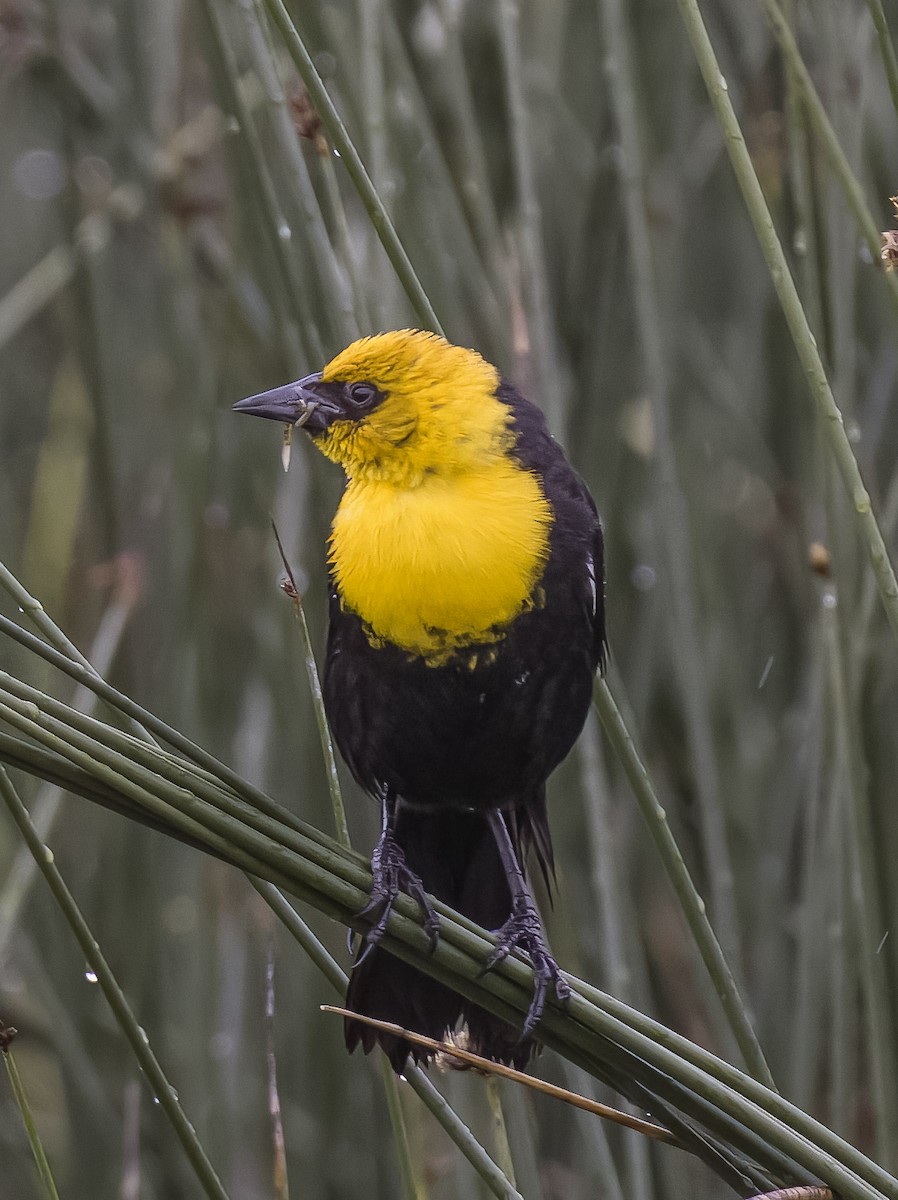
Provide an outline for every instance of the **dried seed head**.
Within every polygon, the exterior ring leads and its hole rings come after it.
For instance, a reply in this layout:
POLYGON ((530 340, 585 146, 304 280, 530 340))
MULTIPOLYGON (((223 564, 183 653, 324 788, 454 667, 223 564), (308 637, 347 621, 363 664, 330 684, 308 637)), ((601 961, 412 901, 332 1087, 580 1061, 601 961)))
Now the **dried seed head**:
POLYGON ((312 141, 320 155, 328 153, 327 142, 321 126, 321 118, 312 103, 305 88, 297 82, 290 90, 287 97, 292 121, 298 136, 312 141))
POLYGON ((819 542, 812 542, 808 549, 808 564, 815 573, 824 578, 829 578, 831 573, 831 554, 827 547, 819 542))
MULTIPOLYGON (((881 234, 882 243, 881 250, 881 258, 887 271, 893 271, 898 269, 898 230, 888 230, 881 234)), ((898 196, 891 196, 891 201, 895 210, 896 219, 898 219, 898 196)))
POLYGON ((885 270, 892 271, 898 268, 898 231, 889 230, 882 233, 882 237, 881 258, 885 265, 885 270))

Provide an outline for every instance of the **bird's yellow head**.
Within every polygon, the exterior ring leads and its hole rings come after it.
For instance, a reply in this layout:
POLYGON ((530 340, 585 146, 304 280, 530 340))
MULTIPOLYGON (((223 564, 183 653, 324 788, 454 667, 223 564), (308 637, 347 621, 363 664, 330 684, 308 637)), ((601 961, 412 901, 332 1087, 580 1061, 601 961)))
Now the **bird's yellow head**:
POLYGON ((498 398, 499 373, 478 354, 427 332, 401 329, 361 339, 343 350, 319 373, 239 403, 236 409, 304 428, 327 456, 341 464, 350 478, 332 525, 329 556, 333 578, 344 607, 358 614, 373 646, 391 643, 437 666, 471 647, 491 647, 507 623, 539 600, 538 581, 547 557, 551 510, 537 475, 517 460, 511 409, 498 398))
POLYGON ((238 409, 305 427, 323 453, 343 466, 350 478, 376 479, 403 487, 415 487, 431 474, 451 475, 477 469, 507 453, 512 441, 509 410, 495 398, 500 379, 497 370, 474 351, 450 344, 440 336, 418 330, 396 330, 357 340, 332 359, 321 372, 286 386, 239 403, 238 409))

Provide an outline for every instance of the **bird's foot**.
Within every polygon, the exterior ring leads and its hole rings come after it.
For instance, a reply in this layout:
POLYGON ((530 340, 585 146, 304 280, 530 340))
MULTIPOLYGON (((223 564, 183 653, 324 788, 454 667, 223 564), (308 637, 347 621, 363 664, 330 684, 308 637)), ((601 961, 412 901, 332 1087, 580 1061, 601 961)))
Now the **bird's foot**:
POLYGON ((522 1028, 521 1041, 529 1037, 536 1027, 543 1013, 550 985, 560 1003, 565 1004, 570 1000, 572 993, 545 941, 538 912, 531 898, 525 894, 515 899, 511 915, 496 933, 498 941, 484 968, 484 973, 499 964, 516 948, 525 951, 531 959, 534 976, 534 993, 522 1028))
POLYGON ((381 838, 372 857, 371 865, 373 880, 369 901, 358 915, 363 918, 377 916, 376 923, 364 934, 364 948, 356 966, 380 942, 385 934, 390 915, 400 892, 405 892, 418 902, 424 914, 424 927, 432 953, 436 948, 439 937, 439 917, 419 875, 407 865, 403 851, 392 835, 386 834, 381 838))

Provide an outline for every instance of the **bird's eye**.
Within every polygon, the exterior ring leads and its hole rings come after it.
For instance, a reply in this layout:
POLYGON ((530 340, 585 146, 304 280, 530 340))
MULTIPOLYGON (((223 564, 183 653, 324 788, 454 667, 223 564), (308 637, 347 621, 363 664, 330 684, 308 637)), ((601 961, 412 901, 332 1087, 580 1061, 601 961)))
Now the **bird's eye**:
POLYGON ((377 390, 371 383, 365 382, 352 384, 348 390, 349 399, 355 407, 362 407, 370 403, 377 396, 377 390))

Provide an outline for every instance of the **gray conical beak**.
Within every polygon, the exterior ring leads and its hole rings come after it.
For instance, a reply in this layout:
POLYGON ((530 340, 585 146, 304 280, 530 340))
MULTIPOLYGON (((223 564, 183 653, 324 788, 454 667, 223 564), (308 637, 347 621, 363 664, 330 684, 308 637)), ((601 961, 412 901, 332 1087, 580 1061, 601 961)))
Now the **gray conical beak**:
POLYGON ((234 410, 281 422, 290 425, 304 425, 317 408, 321 406, 321 398, 314 392, 314 385, 321 382, 321 372, 315 372, 297 381, 241 400, 232 406, 234 410))

